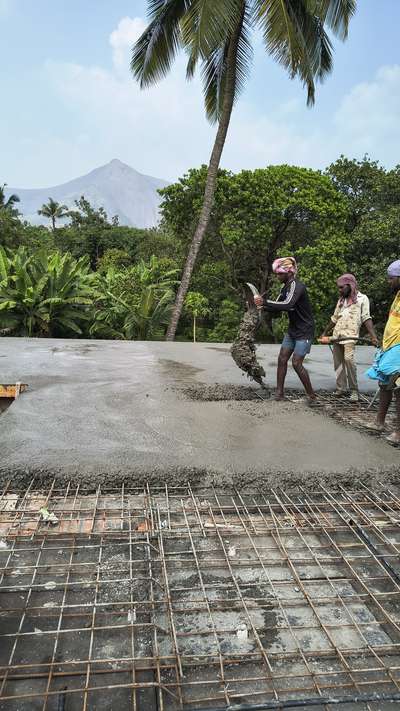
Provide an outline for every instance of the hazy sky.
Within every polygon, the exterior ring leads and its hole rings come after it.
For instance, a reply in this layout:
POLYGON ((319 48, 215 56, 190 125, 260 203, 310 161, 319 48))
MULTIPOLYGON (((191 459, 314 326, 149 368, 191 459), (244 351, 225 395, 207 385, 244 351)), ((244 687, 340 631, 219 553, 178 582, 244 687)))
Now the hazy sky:
MULTIPOLYGON (((205 121, 200 81, 186 83, 183 58, 177 62, 170 76, 151 90, 140 91, 128 72, 130 47, 145 25, 147 1, 137 0, 0 0, 0 64, 1 68, 0 153, 0 181, 15 187, 47 187, 74 178, 116 157, 142 172, 172 181, 189 168, 207 161, 215 129, 205 121)), ((323 168, 342 153, 354 158, 366 153, 389 167, 399 163, 400 89, 400 59, 399 54, 400 0, 358 0, 359 9, 346 44, 335 43, 335 73, 318 89, 316 107, 307 110, 305 93, 299 82, 289 80, 284 71, 265 54, 257 37, 251 81, 235 109, 222 164, 233 170, 261 167, 271 163, 287 163, 323 168)))

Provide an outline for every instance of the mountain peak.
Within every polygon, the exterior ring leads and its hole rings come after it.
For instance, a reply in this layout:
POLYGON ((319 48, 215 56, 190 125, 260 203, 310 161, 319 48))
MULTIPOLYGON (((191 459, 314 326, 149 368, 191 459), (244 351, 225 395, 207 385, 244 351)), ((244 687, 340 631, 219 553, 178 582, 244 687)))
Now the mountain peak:
POLYGON ((108 162, 107 166, 124 167, 124 168, 129 167, 131 167, 124 163, 120 160, 116 158, 113 159, 108 162))
MULTIPOLYGON (((155 226, 159 219, 160 198, 158 190, 168 184, 166 181, 142 174, 115 157, 108 163, 93 170, 89 173, 72 180, 67 183, 43 189, 23 189, 13 188, 12 191, 18 194, 21 200, 18 206, 25 219, 35 224, 42 223, 43 219, 38 217, 38 211, 50 196, 57 201, 73 209, 76 201, 83 195, 95 208, 104 207, 109 216, 118 215, 121 224, 147 228, 155 226)), ((6 194, 11 192, 7 187, 6 194)))
POLYGON ((127 164, 116 158, 114 158, 104 165, 96 170, 110 172, 115 174, 122 173, 133 173, 139 175, 137 171, 127 164))

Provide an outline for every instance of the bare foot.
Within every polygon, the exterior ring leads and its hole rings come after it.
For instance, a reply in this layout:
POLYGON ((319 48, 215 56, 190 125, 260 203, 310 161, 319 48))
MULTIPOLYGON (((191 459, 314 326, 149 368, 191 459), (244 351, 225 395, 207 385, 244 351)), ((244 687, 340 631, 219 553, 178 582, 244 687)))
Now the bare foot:
POLYGON ((365 424, 366 429, 368 429, 377 432, 383 432, 385 429, 385 425, 381 423, 374 422, 366 425, 365 424))
POLYGON ((276 391, 274 396, 274 400, 276 401, 280 401, 285 400, 285 396, 283 392, 276 391))
POLYGON ((385 438, 390 444, 395 445, 400 445, 400 433, 399 431, 395 431, 385 438))
POLYGON ((307 403, 309 407, 322 407, 322 403, 320 402, 316 396, 312 397, 307 397, 307 403))

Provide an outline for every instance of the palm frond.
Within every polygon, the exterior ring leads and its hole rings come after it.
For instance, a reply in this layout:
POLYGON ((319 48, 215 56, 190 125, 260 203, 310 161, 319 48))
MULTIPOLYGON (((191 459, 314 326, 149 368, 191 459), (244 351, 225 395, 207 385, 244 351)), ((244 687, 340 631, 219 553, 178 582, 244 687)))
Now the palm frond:
POLYGON ((315 80, 322 81, 326 75, 332 70, 332 45, 324 28, 323 22, 325 15, 319 16, 316 11, 318 3, 310 0, 263 0, 256 3, 257 19, 263 31, 264 42, 268 53, 289 72, 291 79, 298 75, 307 89, 307 101, 309 105, 314 103, 315 95, 315 80))
POLYGON ((241 14, 243 6, 243 0, 220 0, 216 4, 215 0, 192 0, 187 11, 182 17, 181 24, 182 40, 189 57, 187 68, 187 79, 192 78, 195 69, 199 60, 204 60, 215 47, 223 45, 228 34, 234 32, 238 18, 241 14))
MULTIPOLYGON (((356 0, 318 0, 317 5, 317 14, 333 33, 342 40, 346 39, 348 35, 348 30, 349 24, 356 10, 356 0)), ((310 12, 315 12, 316 0, 309 0, 310 12)))
POLYGON ((17 194, 13 194, 9 196, 5 205, 6 209, 8 207, 12 207, 15 203, 19 203, 20 201, 20 199, 18 195, 17 194))
POLYGON ((140 83, 141 87, 149 86, 165 76, 169 71, 177 52, 182 46, 182 40, 180 24, 181 20, 188 8, 191 0, 149 0, 149 11, 150 23, 132 49, 131 70, 134 76, 140 83))
MULTIPOLYGON (((203 61, 202 73, 206 112, 208 119, 212 122, 218 121, 222 111, 225 88, 228 52, 232 34, 229 33, 222 45, 215 47, 203 61)), ((244 87, 249 75, 253 56, 253 52, 250 38, 251 28, 251 17, 249 11, 246 7, 243 17, 240 17, 240 24, 237 48, 235 74, 234 103, 238 98, 244 87)))

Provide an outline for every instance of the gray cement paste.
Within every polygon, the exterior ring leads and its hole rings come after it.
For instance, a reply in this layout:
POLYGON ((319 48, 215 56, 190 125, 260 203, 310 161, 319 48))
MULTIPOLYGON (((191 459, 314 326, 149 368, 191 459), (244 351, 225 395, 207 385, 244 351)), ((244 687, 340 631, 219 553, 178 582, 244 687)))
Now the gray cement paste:
MULTIPOLYGON (((226 346, 186 343, 97 341, 45 339, 0 338, 2 382, 26 381, 30 388, 0 416, 0 484, 28 486, 34 476, 37 486, 70 480, 88 488, 119 485, 122 481, 139 487, 145 482, 179 484, 250 487, 266 486, 290 488, 344 485, 357 486, 358 481, 372 490, 400 484, 399 452, 393 449, 381 438, 309 409, 300 399, 277 403, 238 389, 244 384, 245 374, 234 364, 226 346), (187 388, 195 392, 195 397, 188 397, 187 388)), ((316 345, 310 358, 313 380, 318 391, 334 389, 334 373, 329 349, 316 345)), ((265 364, 275 365, 279 346, 262 345, 256 353, 265 364)), ((373 351, 359 349, 359 363, 366 364, 373 351)), ((288 368, 288 392, 298 381, 288 368)), ((259 395, 264 395, 259 386, 252 386, 259 395)))
POLYGON ((259 324, 259 316, 257 310, 252 308, 245 313, 240 324, 237 336, 234 341, 231 348, 231 354, 233 359, 240 369, 244 371, 248 376, 264 387, 266 387, 262 379, 266 374, 264 369, 257 360, 256 353, 255 337, 259 324))

